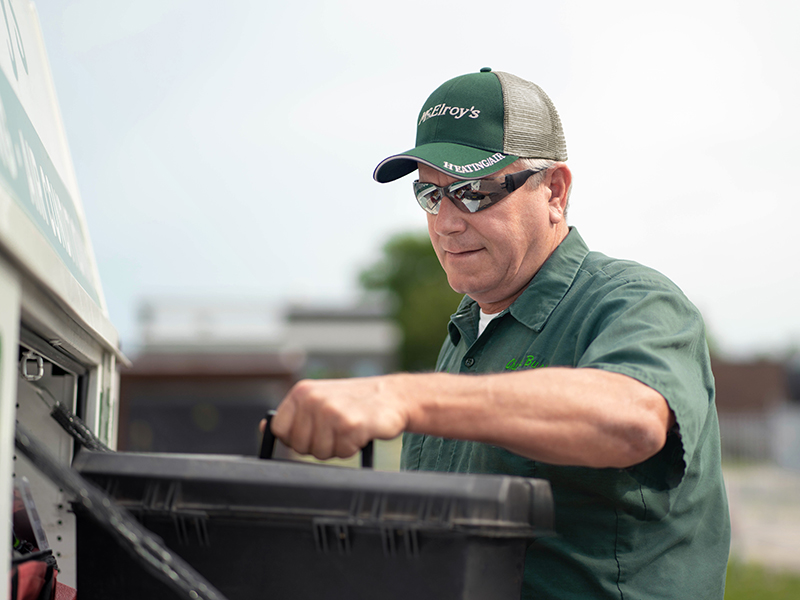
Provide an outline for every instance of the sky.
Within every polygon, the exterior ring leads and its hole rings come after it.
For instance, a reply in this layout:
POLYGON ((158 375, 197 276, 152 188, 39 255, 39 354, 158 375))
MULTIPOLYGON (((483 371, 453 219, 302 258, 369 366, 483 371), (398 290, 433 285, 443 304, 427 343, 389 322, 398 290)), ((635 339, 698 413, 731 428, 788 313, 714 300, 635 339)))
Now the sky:
POLYGON ((301 2, 176 0, 37 0, 37 8, 110 317, 128 348, 138 342, 137 310, 143 300, 346 303, 359 297, 358 273, 379 258, 382 246, 393 233, 425 230, 425 216, 412 198, 410 177, 383 186, 372 181, 372 170, 383 158, 413 148, 416 117, 427 96, 447 79, 488 66, 538 83, 554 101, 563 122, 574 181, 569 217, 592 249, 652 266, 674 280, 703 312, 716 350, 732 357, 783 355, 800 346, 800 270, 795 232, 800 213, 793 176, 800 161, 800 43, 795 31, 800 9, 796 3, 743 0, 648 3, 633 1, 494 2, 409 0, 400 4, 347 0, 301 2))

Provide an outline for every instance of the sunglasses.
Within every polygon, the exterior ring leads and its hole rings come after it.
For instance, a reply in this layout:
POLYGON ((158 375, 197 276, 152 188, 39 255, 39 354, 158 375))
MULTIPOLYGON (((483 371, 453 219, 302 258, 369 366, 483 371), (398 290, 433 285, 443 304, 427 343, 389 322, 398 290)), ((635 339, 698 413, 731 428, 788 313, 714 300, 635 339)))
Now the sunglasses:
POLYGON ((461 212, 474 213, 485 209, 501 201, 521 186, 533 175, 545 169, 530 169, 506 175, 502 178, 487 179, 460 180, 443 187, 437 186, 431 183, 424 183, 417 180, 413 183, 415 196, 421 207, 427 212, 434 215, 438 214, 441 201, 443 197, 448 197, 461 212))

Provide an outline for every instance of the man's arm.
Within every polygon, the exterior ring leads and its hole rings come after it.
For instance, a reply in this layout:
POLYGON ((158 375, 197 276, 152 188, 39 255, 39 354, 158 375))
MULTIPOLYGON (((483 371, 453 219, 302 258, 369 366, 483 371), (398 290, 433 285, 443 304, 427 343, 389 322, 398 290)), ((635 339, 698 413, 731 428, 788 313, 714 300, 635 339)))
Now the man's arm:
POLYGON ((674 417, 665 399, 655 390, 628 376, 596 369, 545 368, 530 371, 473 376, 444 374, 400 374, 356 379, 301 381, 290 390, 272 422, 272 430, 284 443, 300 453, 309 453, 321 459, 353 455, 371 439, 390 439, 405 431, 493 444, 530 458, 554 464, 579 466, 624 468, 641 462, 657 453, 665 444, 667 432, 674 423, 674 417))

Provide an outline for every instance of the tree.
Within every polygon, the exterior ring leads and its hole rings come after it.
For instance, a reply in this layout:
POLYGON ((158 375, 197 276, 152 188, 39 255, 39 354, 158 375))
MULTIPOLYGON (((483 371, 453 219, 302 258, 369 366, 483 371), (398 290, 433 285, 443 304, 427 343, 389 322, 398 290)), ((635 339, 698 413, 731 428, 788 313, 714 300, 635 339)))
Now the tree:
POLYGON ((404 334, 400 350, 400 367, 407 371, 432 371, 446 334, 450 315, 454 313, 462 297, 449 287, 446 276, 425 233, 409 232, 395 235, 384 245, 382 258, 361 273, 360 280, 364 289, 383 291, 392 297, 392 318, 404 334))

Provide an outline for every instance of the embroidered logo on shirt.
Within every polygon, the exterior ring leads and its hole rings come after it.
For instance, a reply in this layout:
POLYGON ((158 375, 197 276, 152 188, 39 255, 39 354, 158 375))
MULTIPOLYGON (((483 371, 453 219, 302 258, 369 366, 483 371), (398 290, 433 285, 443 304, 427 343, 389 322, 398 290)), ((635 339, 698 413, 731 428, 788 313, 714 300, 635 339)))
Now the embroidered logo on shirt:
POLYGON ((506 364, 505 369, 508 370, 531 369, 545 367, 546 363, 537 359, 532 355, 528 355, 518 359, 512 359, 506 364))

